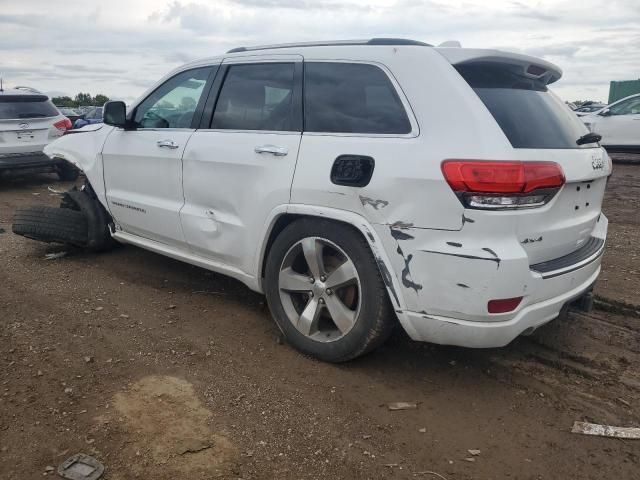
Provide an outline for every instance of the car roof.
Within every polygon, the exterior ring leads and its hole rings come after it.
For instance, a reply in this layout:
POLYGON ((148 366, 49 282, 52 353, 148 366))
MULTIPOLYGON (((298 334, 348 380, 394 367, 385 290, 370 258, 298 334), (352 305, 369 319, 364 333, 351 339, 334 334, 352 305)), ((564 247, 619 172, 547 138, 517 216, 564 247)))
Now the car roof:
POLYGON ((487 49, 463 48, 458 45, 450 45, 434 46, 424 42, 415 40, 398 38, 374 38, 366 40, 340 40, 281 44, 246 47, 237 47, 230 50, 225 54, 193 61, 176 69, 172 73, 179 71, 221 62, 225 59, 255 55, 296 54, 303 55, 307 49, 326 54, 329 49, 337 48, 349 53, 364 52, 377 47, 382 48, 389 46, 396 48, 423 48, 427 47, 440 54, 453 64, 484 61, 512 63, 519 64, 525 69, 532 65, 543 69, 544 75, 547 85, 556 81, 562 76, 562 71, 558 66, 539 58, 516 53, 487 49))
POLYGON ((372 38, 361 40, 340 40, 291 43, 242 47, 236 47, 228 51, 224 54, 195 60, 184 65, 175 70, 176 71, 220 62, 226 58, 242 57, 255 52, 258 55, 281 54, 300 54, 302 50, 313 48, 326 48, 330 47, 364 49, 375 47, 393 46, 396 47, 434 47, 424 42, 415 40, 398 38, 372 38))
POLYGON ((9 95, 40 95, 47 96, 36 89, 31 87, 21 86, 17 86, 13 88, 4 88, 0 90, 0 94, 9 95))
POLYGON ((431 47, 432 45, 419 41, 409 39, 397 38, 372 38, 365 40, 347 40, 325 41, 307 42, 269 45, 246 47, 237 47, 228 51, 227 54, 251 51, 267 50, 293 48, 308 47, 331 46, 337 47, 342 46, 409 46, 407 45, 431 47))

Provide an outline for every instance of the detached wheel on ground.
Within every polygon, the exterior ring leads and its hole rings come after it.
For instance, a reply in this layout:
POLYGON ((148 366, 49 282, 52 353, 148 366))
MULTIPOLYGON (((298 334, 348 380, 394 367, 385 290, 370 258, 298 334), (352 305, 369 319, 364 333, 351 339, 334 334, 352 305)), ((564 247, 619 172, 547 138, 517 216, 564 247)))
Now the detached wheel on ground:
POLYGON ((65 181, 74 181, 78 178, 80 171, 73 165, 65 161, 57 165, 57 173, 60 180, 65 181))
POLYGON ((386 290, 374 258, 365 239, 349 226, 324 220, 301 219, 287 226, 276 239, 268 255, 265 276, 265 292, 272 315, 288 342, 297 349, 325 361, 340 362, 352 359, 371 351, 383 343, 392 331, 395 321, 386 290))
POLYGON ((43 206, 33 206, 17 209, 14 216, 12 231, 17 234, 35 240, 51 243, 59 243, 83 246, 87 244, 88 238, 88 229, 86 217, 82 212, 75 210, 43 206))

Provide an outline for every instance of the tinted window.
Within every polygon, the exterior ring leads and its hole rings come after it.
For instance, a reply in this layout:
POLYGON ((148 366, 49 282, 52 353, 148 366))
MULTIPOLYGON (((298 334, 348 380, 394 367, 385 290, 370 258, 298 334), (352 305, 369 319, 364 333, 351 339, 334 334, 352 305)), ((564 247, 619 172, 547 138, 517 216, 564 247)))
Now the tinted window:
POLYGON ((294 125, 293 118, 294 63, 274 63, 271 64, 230 65, 219 96, 210 128, 217 129, 291 131, 294 125))
POLYGON ((545 84, 538 80, 525 77, 504 65, 487 64, 457 65, 458 71, 474 90, 493 116, 514 148, 539 148, 560 149, 593 147, 597 144, 576 145, 576 140, 589 131, 572 111, 568 109, 560 99, 550 92, 545 84))
POLYGON ((11 119, 25 119, 34 118, 53 117, 59 115, 57 108, 53 105, 47 97, 43 95, 0 95, 0 120, 11 119))
POLYGON ((213 68, 207 67, 182 72, 168 80, 159 87, 137 107, 134 120, 139 127, 144 128, 190 128, 199 101, 202 96, 206 82, 213 68))
POLYGON ((610 107, 609 112, 612 115, 621 115, 640 114, 640 97, 637 97, 618 104, 614 105, 610 107))
POLYGON ((305 63, 305 82, 304 86, 305 108, 305 131, 320 132, 377 134, 405 134, 411 132, 411 126, 403 106, 393 86, 385 73, 379 68, 372 65, 340 63, 311 63, 305 63))

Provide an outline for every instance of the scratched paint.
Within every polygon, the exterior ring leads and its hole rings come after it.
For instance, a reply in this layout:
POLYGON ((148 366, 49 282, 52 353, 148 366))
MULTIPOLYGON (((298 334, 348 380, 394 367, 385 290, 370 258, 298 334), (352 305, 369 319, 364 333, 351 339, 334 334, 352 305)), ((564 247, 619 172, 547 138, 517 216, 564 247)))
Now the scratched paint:
POLYGON ((359 198, 363 206, 364 206, 368 205, 372 207, 376 210, 379 210, 380 208, 384 208, 389 205, 389 202, 385 200, 377 199, 373 199, 369 197, 361 196, 359 196, 359 198))
POLYGON ((391 275, 387 267, 383 261, 380 257, 375 257, 380 270, 382 277, 384 283, 391 291, 396 303, 396 305, 401 306, 396 292, 394 287, 391 275))
POLYGON ((401 273, 401 280, 405 288, 409 288, 413 289, 416 293, 423 288, 423 286, 413 281, 410 270, 410 263, 413 258, 413 254, 409 254, 406 258, 399 244, 397 248, 397 253, 402 256, 405 265, 401 273))
POLYGON ((390 230, 391 235, 396 241, 401 240, 410 240, 415 238, 411 235, 401 230, 391 227, 390 230))
POLYGON ((493 258, 483 257, 472 255, 460 254, 448 252, 443 252, 428 250, 420 250, 421 252, 428 253, 443 255, 453 256, 463 258, 478 260, 492 261, 499 265, 500 263, 500 258, 493 258))

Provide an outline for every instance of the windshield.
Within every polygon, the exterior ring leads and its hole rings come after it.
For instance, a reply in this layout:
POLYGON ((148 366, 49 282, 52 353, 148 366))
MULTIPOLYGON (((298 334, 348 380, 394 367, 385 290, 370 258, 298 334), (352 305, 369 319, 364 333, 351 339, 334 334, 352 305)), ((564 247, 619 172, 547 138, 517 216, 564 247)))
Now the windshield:
POLYGON ((458 71, 474 90, 495 119, 514 148, 572 149, 598 147, 596 143, 579 145, 575 142, 589 131, 570 109, 540 81, 526 77, 508 65, 499 65, 488 63, 457 65, 458 71))
POLYGON ((0 95, 0 120, 17 119, 29 119, 36 118, 53 117, 59 114, 55 106, 49 101, 48 97, 41 95, 0 95))

